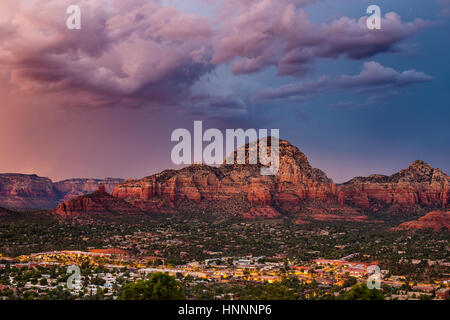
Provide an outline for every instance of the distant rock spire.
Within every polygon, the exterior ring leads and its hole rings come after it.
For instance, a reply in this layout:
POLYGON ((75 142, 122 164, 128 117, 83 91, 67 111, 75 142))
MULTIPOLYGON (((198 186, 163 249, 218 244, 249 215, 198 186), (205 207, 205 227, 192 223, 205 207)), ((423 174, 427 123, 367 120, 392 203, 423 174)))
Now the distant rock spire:
POLYGON ((101 194, 106 194, 105 187, 104 185, 99 185, 98 189, 98 193, 101 194))

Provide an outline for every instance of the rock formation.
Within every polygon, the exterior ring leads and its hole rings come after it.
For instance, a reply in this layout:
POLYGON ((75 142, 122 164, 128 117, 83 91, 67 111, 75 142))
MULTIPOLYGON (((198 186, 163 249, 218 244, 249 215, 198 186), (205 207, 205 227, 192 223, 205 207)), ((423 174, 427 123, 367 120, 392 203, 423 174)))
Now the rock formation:
POLYGON ((450 211, 432 211, 417 220, 413 221, 406 222, 399 225, 396 229, 399 230, 408 230, 412 231, 429 229, 436 232, 441 231, 450 231, 450 211))
MULTIPOLYGON (((287 141, 280 140, 280 164, 278 173, 273 176, 262 176, 260 172, 261 164, 238 164, 230 165, 224 164, 218 167, 212 167, 204 165, 194 165, 178 170, 167 170, 158 174, 138 180, 129 180, 116 186, 112 195, 125 200, 143 210, 164 213, 186 212, 209 213, 220 213, 248 218, 257 217, 268 217, 272 218, 302 212, 305 208, 307 203, 314 201, 324 204, 330 202, 337 203, 336 186, 322 171, 311 167, 305 155, 287 141)), ((247 161, 250 144, 245 147, 247 161)))
POLYGON ((35 175, 15 174, 0 174, 0 205, 6 208, 29 209, 53 209, 62 201, 68 200, 82 195, 86 195, 97 190, 100 185, 104 185, 107 192, 112 192, 115 185, 123 181, 123 179, 115 179, 111 178, 101 179, 72 179, 54 183, 49 179, 35 175))
POLYGON ((419 211, 424 208, 444 208, 449 204, 450 194, 450 178, 441 170, 432 168, 429 164, 419 160, 412 163, 408 168, 390 176, 380 175, 372 175, 368 177, 357 177, 343 184, 338 187, 338 198, 340 203, 354 206, 372 211, 403 212, 408 212, 419 211))
POLYGON ((126 215, 137 215, 142 214, 141 210, 124 201, 121 199, 113 197, 106 192, 104 186, 100 186, 97 191, 91 194, 75 198, 64 202, 58 205, 54 212, 55 215, 62 218, 74 218, 78 217, 81 218, 85 217, 89 218, 98 217, 110 217, 126 215))
MULTIPOLYGON (((312 168, 305 155, 287 141, 280 140, 280 168, 276 176, 260 176, 260 165, 230 165, 224 164, 218 167, 212 167, 204 165, 194 165, 178 170, 167 170, 161 173, 138 180, 129 180, 116 186, 112 195, 125 200, 145 211, 164 213, 186 212, 191 211, 203 213, 208 212, 231 214, 246 217, 276 217, 293 214, 318 220, 367 221, 367 213, 380 212, 393 214, 425 212, 431 208, 441 208, 447 206, 450 198, 449 177, 439 169, 434 169, 423 161, 416 161, 407 168, 391 176, 377 175, 355 178, 344 184, 336 185, 321 170, 312 168)), ((253 147, 247 143, 245 148, 248 161, 248 150, 253 147)), ((232 155, 237 158, 237 151, 232 155)))
POLYGON ((8 208, 44 208, 46 209, 53 208, 58 204, 59 198, 51 180, 47 178, 40 177, 36 175, 12 174, 0 174, 0 206, 8 208))
MULTIPOLYGON (((51 180, 33 175, 0 175, 0 206, 22 208, 37 207, 46 208, 54 206, 64 198, 64 203, 60 204, 54 212, 61 217, 83 216, 89 213, 98 214, 127 214, 147 212, 165 214, 212 214, 250 218, 264 217, 273 218, 290 216, 300 223, 306 223, 310 220, 329 221, 376 221, 368 217, 374 213, 393 214, 411 214, 424 213, 434 209, 448 208, 450 196, 449 177, 439 169, 435 169, 423 161, 415 161, 408 168, 390 176, 376 175, 355 178, 343 184, 337 185, 320 170, 312 167, 303 153, 286 141, 279 140, 279 170, 275 176, 261 176, 261 164, 248 164, 249 153, 259 146, 254 143, 243 146, 245 164, 223 164, 217 167, 198 164, 189 166, 179 170, 168 170, 142 179, 122 181, 118 179, 97 180, 93 179, 75 179, 52 183, 51 180), (104 185, 99 191, 86 195, 97 189, 100 185, 104 185), (111 196, 106 192, 112 191, 111 196)), ((239 153, 237 149, 230 157, 237 159, 239 153)))
POLYGON ((70 179, 54 183, 54 188, 62 198, 62 201, 66 201, 74 198, 80 196, 89 194, 96 191, 100 186, 104 186, 107 193, 111 193, 116 185, 124 181, 123 179, 111 178, 106 178, 104 179, 70 179))

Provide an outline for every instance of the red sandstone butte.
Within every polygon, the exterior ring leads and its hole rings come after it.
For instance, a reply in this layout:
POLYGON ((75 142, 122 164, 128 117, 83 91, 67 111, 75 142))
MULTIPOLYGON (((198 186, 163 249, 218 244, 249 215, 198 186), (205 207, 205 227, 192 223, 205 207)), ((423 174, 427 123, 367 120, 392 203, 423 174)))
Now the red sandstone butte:
MULTIPOLYGON (((246 164, 222 165, 215 167, 199 164, 192 165, 179 170, 169 170, 138 180, 129 180, 116 185, 111 195, 107 194, 104 188, 90 195, 78 197, 60 204, 54 212, 60 217, 70 217, 96 215, 147 213, 172 214, 209 214, 241 217, 249 219, 291 217, 299 223, 308 222, 312 220, 331 221, 380 222, 369 215, 375 212, 391 214, 406 213, 420 213, 448 206, 449 192, 449 177, 442 171, 434 168, 422 161, 415 161, 408 168, 390 176, 376 175, 355 178, 343 184, 337 185, 320 170, 312 167, 303 153, 286 141, 280 139, 280 164, 278 173, 273 176, 261 176, 261 164, 248 164, 248 153, 256 144, 248 144, 244 147, 246 164)), ((237 150, 230 156, 237 157, 237 150)))
POLYGON ((419 160, 412 163, 408 168, 390 176, 380 175, 372 175, 368 177, 358 177, 353 179, 348 182, 338 186, 338 194, 339 203, 350 205, 373 211, 388 210, 393 211, 415 211, 418 207, 439 208, 444 208, 449 204, 450 194, 450 179, 445 173, 438 169, 434 169, 428 164, 419 160))
POLYGON ((113 197, 106 192, 104 186, 100 186, 98 191, 86 196, 81 196, 74 199, 63 202, 54 210, 54 214, 63 218, 86 217, 101 216, 108 215, 106 216, 123 215, 133 215, 141 213, 139 209, 126 202, 121 199, 113 197))
MULTIPOLYGON (((297 212, 305 201, 314 200, 325 202, 334 197, 336 192, 336 186, 321 170, 312 168, 305 155, 287 141, 280 140, 280 167, 277 176, 261 176, 260 171, 261 165, 243 164, 228 165, 224 164, 218 167, 212 167, 204 165, 194 165, 178 170, 167 170, 158 174, 138 180, 129 180, 116 186, 111 194, 145 210, 153 210, 160 211, 164 208, 179 209, 185 210, 190 209, 199 212, 206 212, 215 211, 249 217, 278 217, 282 213, 297 212)), ((245 148, 248 152, 249 144, 245 148)))
MULTIPOLYGON (((293 214, 302 219, 309 217, 313 219, 322 220, 364 221, 368 219, 364 212, 382 212, 394 214, 423 212, 432 208, 441 208, 447 206, 450 197, 449 178, 443 171, 434 168, 422 161, 416 161, 407 168, 391 176, 376 175, 355 178, 343 184, 336 185, 321 170, 312 168, 305 155, 287 141, 280 140, 280 167, 276 176, 261 176, 260 171, 261 165, 248 165, 248 150, 255 148, 255 144, 248 144, 244 147, 247 164, 225 165, 214 167, 199 164, 189 166, 180 170, 169 170, 138 180, 129 180, 114 187, 113 196, 122 199, 143 210, 161 213, 194 212, 222 213, 250 218, 261 217, 276 217, 293 214)), ((230 155, 236 159, 237 151, 230 155)))
POLYGON ((411 221, 400 224, 396 229, 399 230, 409 230, 413 231, 418 230, 430 229, 436 232, 441 230, 446 231, 450 231, 450 211, 432 211, 415 221, 411 221))

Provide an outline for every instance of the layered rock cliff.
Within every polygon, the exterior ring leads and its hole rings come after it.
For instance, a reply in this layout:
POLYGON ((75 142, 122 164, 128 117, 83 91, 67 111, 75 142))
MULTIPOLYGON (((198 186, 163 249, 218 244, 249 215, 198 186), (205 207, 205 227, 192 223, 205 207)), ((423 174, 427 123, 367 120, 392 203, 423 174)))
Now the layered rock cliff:
MULTIPOLYGON (((258 144, 247 144, 244 148, 245 164, 223 164, 217 167, 202 165, 192 165, 179 170, 169 170, 138 180, 128 180, 122 183, 120 179, 75 179, 54 183, 50 180, 33 175, 0 175, 0 206, 12 208, 52 208, 60 201, 65 200, 55 211, 58 216, 75 216, 90 213, 122 213, 129 214, 133 212, 217 214, 233 215, 246 218, 265 217, 272 218, 295 215, 296 221, 304 222, 310 219, 325 221, 367 221, 369 215, 375 212, 390 214, 409 213, 424 213, 434 209, 448 208, 450 196, 450 178, 439 169, 435 169, 423 161, 415 161, 409 167, 390 176, 376 175, 355 178, 343 184, 336 185, 321 170, 313 168, 309 163, 307 157, 297 148, 286 141, 279 140, 279 169, 276 175, 268 176, 261 175, 262 164, 249 164, 249 154, 258 144), (86 195, 104 184, 104 191, 86 195), (106 193, 112 190, 111 196, 106 193)), ((231 156, 236 159, 239 153, 237 149, 231 156)))
POLYGON ((107 193, 111 193, 116 185, 124 181, 124 179, 110 178, 106 178, 104 179, 70 179, 54 183, 54 188, 62 198, 60 201, 66 201, 74 198, 80 196, 89 194, 98 190, 99 186, 104 186, 107 193))
MULTIPOLYGON (((312 168, 305 155, 287 141, 280 140, 280 165, 278 173, 273 176, 261 176, 260 171, 261 165, 228 165, 224 164, 218 167, 212 167, 204 165, 194 165, 178 170, 168 170, 158 174, 138 180, 129 180, 116 186, 112 195, 125 200, 146 211, 169 213, 193 211, 198 212, 209 212, 239 215, 248 218, 261 216, 266 217, 277 217, 281 215, 297 214, 319 220, 363 221, 367 219, 366 214, 376 212, 393 214, 426 212, 433 208, 445 208, 450 200, 449 177, 439 169, 435 169, 423 161, 416 161, 407 168, 391 176, 377 175, 355 178, 344 184, 336 185, 321 170, 312 168)), ((253 147, 249 144, 245 147, 248 164, 248 150, 253 147)), ((236 159, 237 150, 232 156, 236 159)))
POLYGON ((121 199, 113 197, 106 192, 105 187, 100 186, 97 191, 88 195, 80 196, 62 203, 53 211, 56 216, 63 218, 82 218, 109 217, 128 215, 137 215, 142 214, 140 209, 121 199))
MULTIPOLYGON (((279 147, 280 157, 278 174, 271 176, 262 176, 260 172, 261 164, 240 164, 230 165, 224 164, 218 167, 212 167, 204 165, 194 165, 178 170, 168 170, 158 174, 138 180, 129 180, 116 186, 112 195, 125 200, 145 210, 160 212, 166 212, 189 211, 222 213, 250 217, 262 216, 267 217, 276 217, 282 214, 296 213, 302 210, 305 204, 310 201, 327 202, 336 198, 336 186, 322 171, 311 167, 305 155, 287 141, 280 140, 279 147)), ((245 148, 248 161, 248 151, 251 146, 247 145, 245 148)))
POLYGON ((107 179, 72 179, 54 183, 49 179, 35 175, 15 174, 0 174, 0 206, 7 208, 28 209, 53 209, 61 202, 83 195, 89 194, 97 190, 100 185, 104 185, 107 192, 112 192, 115 185, 123 181, 123 179, 105 178, 107 179))
POLYGON ((426 208, 444 208, 449 204, 450 194, 450 177, 440 170, 432 168, 429 164, 419 160, 412 163, 409 167, 390 176, 380 175, 372 175, 368 177, 358 177, 353 179, 348 182, 338 186, 338 190, 337 194, 340 203, 354 206, 372 211, 401 212, 410 212, 423 210, 426 208))
POLYGON ((424 216, 418 219, 419 220, 405 222, 399 225, 396 229, 399 230, 408 230, 413 231, 430 229, 436 232, 439 231, 450 231, 450 211, 432 211, 424 216))
POLYGON ((59 203, 59 196, 57 192, 53 187, 53 183, 50 179, 37 176, 38 175, 10 174, 0 174, 0 206, 8 208, 53 208, 59 203))

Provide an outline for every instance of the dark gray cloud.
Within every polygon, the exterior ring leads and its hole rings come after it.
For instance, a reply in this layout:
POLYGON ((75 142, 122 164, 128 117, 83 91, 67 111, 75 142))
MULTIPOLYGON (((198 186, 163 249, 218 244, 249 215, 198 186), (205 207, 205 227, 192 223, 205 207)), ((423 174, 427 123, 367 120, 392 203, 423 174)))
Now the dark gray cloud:
POLYGON ((363 94, 380 93, 384 95, 388 92, 392 93, 398 88, 414 84, 426 82, 433 80, 433 77, 421 72, 414 70, 408 70, 399 72, 391 68, 385 67, 376 62, 372 61, 363 64, 362 70, 359 74, 351 76, 347 75, 342 75, 338 77, 327 76, 311 81, 307 81, 286 85, 276 89, 269 88, 255 94, 253 99, 257 101, 266 100, 286 100, 303 101, 316 99, 325 93, 337 93, 350 90, 357 93, 363 94))
POLYGON ((242 99, 238 97, 234 96, 226 95, 221 96, 203 95, 193 95, 184 103, 189 109, 192 114, 204 117, 227 118, 244 117, 248 115, 248 111, 246 102, 242 99))

